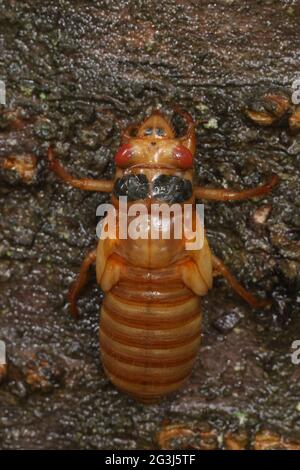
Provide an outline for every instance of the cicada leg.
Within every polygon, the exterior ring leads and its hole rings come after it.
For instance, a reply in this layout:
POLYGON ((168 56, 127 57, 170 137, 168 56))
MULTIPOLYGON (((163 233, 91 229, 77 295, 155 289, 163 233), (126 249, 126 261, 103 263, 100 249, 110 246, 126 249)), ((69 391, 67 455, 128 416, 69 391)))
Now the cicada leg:
POLYGON ((68 297, 70 304, 70 309, 72 314, 74 318, 78 318, 77 300, 80 293, 86 284, 87 283, 90 266, 96 261, 96 248, 95 250, 90 251, 84 259, 81 266, 80 271, 77 276, 68 293, 68 297))
POLYGON ((48 153, 48 160, 50 164, 50 168, 64 181, 73 187, 83 190, 88 191, 107 192, 111 192, 113 188, 113 182, 110 180, 97 180, 86 178, 81 178, 79 179, 74 177, 69 173, 65 169, 61 163, 54 157, 53 149, 49 146, 48 153))
POLYGON ((227 281, 237 294, 241 297, 250 305, 254 308, 263 308, 271 305, 272 301, 268 299, 257 299, 241 285, 238 281, 230 272, 220 259, 213 255, 212 256, 212 262, 214 271, 214 275, 222 275, 227 281))
POLYGON ((246 189, 241 191, 235 191, 228 189, 222 188, 218 189, 202 187, 196 187, 194 191, 195 197, 200 199, 222 201, 237 201, 249 199, 264 195, 270 192, 279 182, 279 177, 276 175, 272 175, 266 182, 265 184, 250 189, 246 189))

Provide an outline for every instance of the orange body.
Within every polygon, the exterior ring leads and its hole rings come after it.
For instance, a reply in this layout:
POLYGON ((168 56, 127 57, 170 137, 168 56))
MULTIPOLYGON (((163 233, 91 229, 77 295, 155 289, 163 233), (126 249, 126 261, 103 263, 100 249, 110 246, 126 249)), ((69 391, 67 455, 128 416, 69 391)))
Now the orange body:
MULTIPOLYGON (((171 223, 170 238, 163 239, 162 235, 164 228, 158 216, 155 224, 159 227, 160 235, 159 239, 151 239, 151 235, 146 239, 121 239, 99 242, 96 264, 97 275, 100 285, 106 294, 102 306, 100 319, 100 347, 103 366, 110 380, 119 388, 143 402, 152 402, 179 388, 191 372, 200 343, 201 321, 201 309, 199 295, 199 286, 203 296, 212 284, 212 264, 210 251, 206 243, 204 250, 205 262, 208 267, 207 272, 201 275, 194 260, 186 250, 184 238, 175 239, 172 227, 175 218, 171 214, 171 223), (191 262, 194 266, 194 281, 198 286, 197 293, 193 291, 191 282, 184 274, 190 270, 191 262)), ((160 188, 162 194, 156 194, 155 185, 162 175, 190 182, 192 189, 192 154, 194 141, 189 135, 184 143, 192 148, 183 147, 180 139, 176 139, 168 122, 158 113, 154 113, 139 129, 137 138, 124 138, 128 141, 116 155, 116 162, 123 166, 117 168, 115 182, 130 176, 142 175, 149 186, 146 197, 129 201, 129 206, 141 201, 150 209, 153 203, 165 202, 166 187, 160 188), (180 146, 185 162, 180 161, 180 146), (124 148, 125 158, 121 157, 124 148)), ((184 196, 181 192, 177 198, 182 203, 194 203, 193 193, 187 191, 184 196)), ((119 203, 118 194, 114 191, 112 201, 118 211, 119 203)), ((148 226, 149 231, 154 218, 149 213, 148 226)), ((171 200, 173 194, 168 194, 167 203, 176 202, 171 200)))
MULTIPOLYGON (((177 138, 168 120, 156 111, 138 127, 131 126, 123 133, 121 145, 115 156, 116 170, 114 182, 72 177, 54 157, 53 150, 49 148, 48 155, 51 167, 59 177, 76 188, 89 191, 101 191, 112 192, 112 202, 119 220, 122 215, 121 197, 127 196, 128 210, 135 204, 142 204, 148 210, 144 223, 146 238, 130 237, 124 238, 120 232, 112 234, 108 228, 105 238, 101 238, 96 249, 90 252, 84 260, 79 274, 69 293, 72 315, 77 316, 76 299, 87 280, 88 268, 96 261, 97 281, 105 294, 100 317, 100 347, 103 366, 109 378, 116 386, 144 403, 150 403, 179 388, 191 372, 200 343, 201 327, 201 308, 199 296, 204 296, 212 286, 213 275, 219 274, 225 277, 233 289, 254 308, 267 307, 271 301, 256 299, 242 287, 219 259, 212 254, 203 230, 203 244, 191 250, 187 248, 188 231, 182 231, 183 236, 176 236, 177 215, 171 211, 168 227, 159 213, 154 216, 151 210, 156 204, 165 204, 169 208, 176 204, 181 208, 187 204, 192 207, 191 218, 193 228, 198 218, 195 207, 195 198, 230 201, 247 199, 267 194, 278 182, 278 177, 274 174, 264 185, 240 191, 195 187, 193 180, 193 159, 195 151, 195 124, 189 114, 178 110, 187 123, 187 129, 184 136, 177 138), (152 237, 151 227, 153 223, 160 236, 152 237)), ((128 216, 126 229, 131 225, 132 218, 128 216)), ((186 228, 186 219, 181 219, 182 225, 186 228)))

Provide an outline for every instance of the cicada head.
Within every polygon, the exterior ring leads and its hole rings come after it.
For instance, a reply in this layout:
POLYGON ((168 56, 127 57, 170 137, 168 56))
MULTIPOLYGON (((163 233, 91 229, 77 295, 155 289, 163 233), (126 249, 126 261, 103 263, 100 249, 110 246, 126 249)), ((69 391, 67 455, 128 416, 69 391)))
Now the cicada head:
POLYGON ((192 117, 187 113, 180 110, 176 110, 185 119, 188 125, 187 130, 184 136, 177 137, 173 128, 169 121, 159 110, 155 110, 151 115, 144 120, 141 124, 136 126, 132 125, 127 128, 123 134, 122 139, 122 144, 118 150, 115 158, 116 166, 123 168, 140 167, 144 166, 180 169, 184 170, 191 169, 193 165, 193 158, 195 150, 195 126, 192 117))

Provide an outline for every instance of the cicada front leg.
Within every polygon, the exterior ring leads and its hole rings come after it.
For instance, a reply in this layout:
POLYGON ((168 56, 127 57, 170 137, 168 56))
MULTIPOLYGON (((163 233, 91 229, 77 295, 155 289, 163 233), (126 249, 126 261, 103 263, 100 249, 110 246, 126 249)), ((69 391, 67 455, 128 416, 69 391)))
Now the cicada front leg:
POLYGON ((113 188, 113 181, 109 180, 97 180, 86 178, 76 178, 71 175, 55 157, 53 150, 50 146, 48 152, 48 160, 50 165, 50 169, 54 171, 59 177, 61 179, 73 187, 79 189, 86 191, 107 192, 111 192, 113 188))
POLYGON ((247 189, 240 191, 236 191, 225 188, 216 188, 196 187, 194 191, 195 197, 200 199, 220 201, 237 201, 250 199, 268 194, 279 182, 279 177, 274 174, 262 185, 258 186, 254 188, 247 189))

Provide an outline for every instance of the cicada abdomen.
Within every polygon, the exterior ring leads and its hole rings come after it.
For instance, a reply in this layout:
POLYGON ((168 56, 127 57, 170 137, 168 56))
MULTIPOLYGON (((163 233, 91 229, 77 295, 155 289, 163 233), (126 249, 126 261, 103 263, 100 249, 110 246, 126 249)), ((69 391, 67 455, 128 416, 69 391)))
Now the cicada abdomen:
POLYGON ((176 264, 169 267, 149 270, 145 268, 126 266, 124 275, 105 297, 101 311, 100 330, 100 346, 103 366, 110 380, 119 388, 143 402, 153 402, 165 395, 179 388, 191 372, 198 350, 200 341, 201 319, 200 300, 182 281, 176 264))

